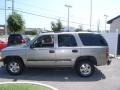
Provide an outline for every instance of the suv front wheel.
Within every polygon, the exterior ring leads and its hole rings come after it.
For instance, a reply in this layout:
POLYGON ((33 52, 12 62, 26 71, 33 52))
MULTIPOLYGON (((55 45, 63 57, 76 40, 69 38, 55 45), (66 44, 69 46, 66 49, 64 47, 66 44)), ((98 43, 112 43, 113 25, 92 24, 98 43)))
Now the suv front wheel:
POLYGON ((14 75, 18 75, 22 73, 23 71, 23 63, 21 61, 17 60, 10 60, 6 65, 6 69, 9 74, 14 75))
POLYGON ((83 77, 87 77, 91 76, 94 72, 95 69, 93 64, 91 62, 87 61, 80 61, 77 65, 76 70, 78 74, 79 75, 83 77))

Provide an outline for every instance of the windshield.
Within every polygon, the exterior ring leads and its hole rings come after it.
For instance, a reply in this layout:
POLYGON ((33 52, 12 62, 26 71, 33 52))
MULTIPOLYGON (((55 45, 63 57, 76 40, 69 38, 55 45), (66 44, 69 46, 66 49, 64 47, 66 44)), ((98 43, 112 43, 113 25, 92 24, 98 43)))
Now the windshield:
POLYGON ((37 35, 36 37, 26 43, 27 46, 30 46, 38 37, 37 35))

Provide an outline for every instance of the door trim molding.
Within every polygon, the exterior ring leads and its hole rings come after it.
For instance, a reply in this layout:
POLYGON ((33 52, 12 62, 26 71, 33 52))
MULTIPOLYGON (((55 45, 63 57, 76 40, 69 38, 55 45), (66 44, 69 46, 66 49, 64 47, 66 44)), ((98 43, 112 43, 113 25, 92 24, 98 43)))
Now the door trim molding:
POLYGON ((56 60, 52 59, 29 59, 26 61, 73 61, 70 59, 60 59, 56 60))

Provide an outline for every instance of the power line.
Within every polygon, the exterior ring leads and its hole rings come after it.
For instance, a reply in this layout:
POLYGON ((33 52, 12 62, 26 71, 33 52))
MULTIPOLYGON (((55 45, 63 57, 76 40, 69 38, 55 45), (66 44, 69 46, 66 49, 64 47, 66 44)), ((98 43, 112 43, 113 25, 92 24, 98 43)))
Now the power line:
MULTIPOLYGON (((50 17, 38 14, 35 14, 30 12, 22 11, 24 10, 15 9, 15 11, 22 12, 23 13, 30 14, 36 16, 38 16, 50 19, 58 20, 60 17, 58 18, 50 17)), ((0 10, 5 10, 5 9, 2 9, 0 7, 0 10)), ((12 10, 10 9, 6 9, 6 10, 12 10)), ((66 21, 64 20, 63 20, 61 21, 66 21)))
MULTIPOLYGON (((17 3, 17 4, 21 4, 25 6, 31 6, 33 8, 37 8, 42 9, 48 12, 53 12, 51 13, 55 12, 53 13, 58 13, 58 12, 50 9, 42 8, 38 6, 31 4, 25 3, 18 1, 13 1, 17 3)), ((75 19, 70 16, 70 18, 74 20, 75 19)), ((66 17, 61 17, 66 19, 68 17, 64 18, 66 17)), ((58 15, 57 17, 59 17, 58 15)), ((63 13, 62 12, 62 14, 63 14, 63 13)), ((65 13, 64 12, 64 14, 65 14, 65 13)), ((56 15, 55 14, 55 16, 56 16, 56 15)))
MULTIPOLYGON (((38 14, 33 14, 35 13, 28 12, 21 10, 17 10, 19 9, 15 10, 16 11, 24 13, 29 14, 36 16, 39 16, 45 18, 51 19, 58 20, 59 18, 50 17, 38 14)), ((78 22, 70 21, 70 22, 75 24, 88 26, 90 24, 83 24, 78 22)), ((59 19, 62 21, 67 22, 67 20, 59 19)), ((91 25, 92 27, 96 27, 96 25, 91 25)), ((101 25, 100 27, 102 27, 101 25)))
MULTIPOLYGON (((50 19, 58 20, 58 18, 51 17, 45 16, 39 14, 35 14, 30 12, 22 11, 24 10, 17 10, 19 9, 15 10, 16 11, 24 13, 29 14, 36 16, 38 16, 50 19)), ((77 22, 72 21, 70 21, 71 23, 80 24, 82 24, 77 22)), ((68 22, 66 20, 60 19, 61 21, 68 22)))
MULTIPOLYGON (((20 4, 26 6, 31 6, 33 8, 37 8, 42 9, 46 11, 51 12, 58 13, 58 11, 50 10, 52 9, 42 8, 33 4, 26 3, 16 0, 14 0, 14 4, 16 2, 18 4, 20 4)), ((74 20, 75 19, 70 16, 70 18, 74 20)), ((66 17, 61 17, 66 19, 68 17, 64 18, 66 17)), ((63 13, 61 14, 65 14, 67 13, 63 13)), ((57 17, 59 17, 58 15, 57 17)), ((73 15, 72 14, 72 16, 73 16, 73 15)))
POLYGON ((36 14, 29 12, 23 11, 16 9, 18 10, 14 10, 16 11, 24 13, 29 14, 36 16, 44 17, 45 18, 59 20, 57 18, 49 17, 38 14, 36 14))
POLYGON ((50 9, 42 8, 38 6, 31 4, 21 2, 17 1, 14 1, 18 4, 21 4, 25 6, 32 6, 32 8, 37 8, 42 9, 49 12, 57 12, 58 14, 58 12, 50 9))
MULTIPOLYGON (((66 18, 60 16, 54 16, 54 17, 57 17, 57 18, 64 18, 65 20, 66 18)), ((33 13, 34 12, 34 13, 40 13, 40 12, 36 12, 36 11, 28 11, 33 13)), ((22 10, 23 11, 23 9, 20 8, 16 8, 17 10, 22 10)), ((26 10, 24 10, 25 12, 26 10)), ((52 16, 53 16, 53 15, 52 16)))
MULTIPOLYGON (((14 0, 14 4, 16 2, 18 4, 20 4, 26 6, 31 6, 33 8, 37 8, 42 9, 48 12, 54 12, 55 13, 56 12, 57 13, 59 12, 54 11, 50 9, 42 8, 32 4, 25 3, 17 1, 14 0)), ((59 17, 59 16, 55 16, 58 17, 59 17)), ((64 18, 63 16, 62 18, 64 18)), ((13 7, 13 6, 12 5, 12 7, 13 7)), ((60 18, 61 18, 62 17, 60 17, 60 18)))
MULTIPOLYGON (((44 18, 57 20, 61 17, 58 18, 52 17, 50 17, 42 15, 29 12, 17 9, 15 9, 15 11, 23 13, 28 14, 35 16, 42 17, 44 18)), ((69 22, 72 23, 85 26, 89 26, 89 24, 83 24, 78 22, 72 21, 69 22)), ((61 19, 60 18, 61 21, 66 22, 67 22, 67 20, 61 19)), ((0 8, 0 10, 6 10, 1 8, 0 8)), ((92 25, 92 27, 97 27, 94 25, 92 25)), ((11 9, 5 9, 8 10, 13 10, 11 9)), ((99 26, 102 28, 104 26, 99 26)))
MULTIPOLYGON (((33 8, 37 8, 42 9, 48 12, 50 12, 59 13, 55 11, 50 9, 42 8, 38 6, 32 4, 26 3, 16 0, 14 2, 18 3, 16 4, 21 4, 25 6, 31 6, 33 8)), ((54 15, 55 17, 62 18, 66 19, 67 17, 66 18, 64 17, 54 15)), ((70 16, 71 21, 72 20, 75 20, 75 18, 73 18, 70 16)), ((80 24, 82 23, 78 23, 74 22, 72 23, 80 24)), ((32 12, 33 12, 33 11, 32 10, 32 12)), ((63 13, 62 12, 62 14, 63 14, 63 13)), ((84 23, 84 25, 85 25, 85 24, 84 23)), ((91 24, 91 26, 92 26, 92 25, 91 24)))

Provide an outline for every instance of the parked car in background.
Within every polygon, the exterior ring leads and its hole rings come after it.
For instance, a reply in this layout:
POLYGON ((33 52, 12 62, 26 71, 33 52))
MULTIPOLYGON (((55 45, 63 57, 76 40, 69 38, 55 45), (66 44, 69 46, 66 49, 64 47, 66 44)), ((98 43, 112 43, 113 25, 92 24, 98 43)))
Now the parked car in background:
POLYGON ((26 42, 30 41, 29 37, 25 35, 17 34, 10 34, 8 38, 8 46, 20 44, 26 43, 26 42))
POLYGON ((0 40, 0 51, 5 48, 7 47, 7 42, 6 42, 2 40, 0 40))

